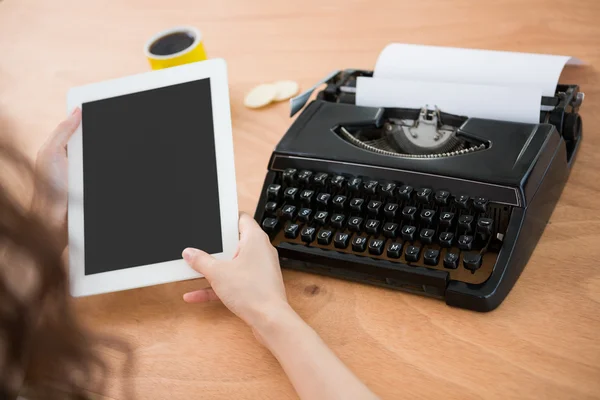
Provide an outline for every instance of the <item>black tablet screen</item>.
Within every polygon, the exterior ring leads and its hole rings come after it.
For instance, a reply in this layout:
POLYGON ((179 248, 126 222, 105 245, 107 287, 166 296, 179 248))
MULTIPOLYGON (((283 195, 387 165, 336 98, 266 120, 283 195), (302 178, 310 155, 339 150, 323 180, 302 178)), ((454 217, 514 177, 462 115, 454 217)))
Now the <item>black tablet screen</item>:
POLYGON ((210 80, 202 80, 85 103, 82 107, 84 196, 85 275, 180 259, 183 248, 189 246, 197 247, 211 253, 222 252, 222 243, 210 80))

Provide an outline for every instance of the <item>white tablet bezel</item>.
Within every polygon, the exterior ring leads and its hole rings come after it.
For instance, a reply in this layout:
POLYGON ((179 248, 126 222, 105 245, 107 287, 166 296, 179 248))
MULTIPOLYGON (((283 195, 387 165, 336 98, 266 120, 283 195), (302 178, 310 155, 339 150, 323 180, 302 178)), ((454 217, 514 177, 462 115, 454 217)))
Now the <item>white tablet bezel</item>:
MULTIPOLYGON (((74 88, 69 91, 67 100, 69 112, 87 102, 208 78, 210 79, 220 209, 221 215, 221 232, 223 240, 223 251, 212 255, 220 259, 229 259, 233 257, 238 243, 238 209, 233 151, 233 146, 227 70, 225 62, 219 59, 204 61, 140 74, 74 88)), ((190 268, 182 258, 170 261, 89 275, 85 276, 85 253, 83 194, 84 183, 83 168, 82 133, 85 128, 81 124, 68 143, 69 181, 68 229, 69 233, 69 262, 71 295, 77 297, 130 289, 201 277, 201 275, 190 268)))

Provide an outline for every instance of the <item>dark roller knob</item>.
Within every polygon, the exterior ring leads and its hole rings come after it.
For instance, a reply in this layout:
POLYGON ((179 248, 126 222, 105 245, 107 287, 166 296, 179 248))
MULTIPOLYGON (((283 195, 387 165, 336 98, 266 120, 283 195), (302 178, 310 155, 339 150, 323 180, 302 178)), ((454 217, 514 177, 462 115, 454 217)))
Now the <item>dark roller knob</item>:
POLYGON ((567 113, 564 120, 563 129, 562 133, 565 140, 574 141, 578 140, 581 135, 582 131, 582 121, 581 116, 577 113, 567 113))

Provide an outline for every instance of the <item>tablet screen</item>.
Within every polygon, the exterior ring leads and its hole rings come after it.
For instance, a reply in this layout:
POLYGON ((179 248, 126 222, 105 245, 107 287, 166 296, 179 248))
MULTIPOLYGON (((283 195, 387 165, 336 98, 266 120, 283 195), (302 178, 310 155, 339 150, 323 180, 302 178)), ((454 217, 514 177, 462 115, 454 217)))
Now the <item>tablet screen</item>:
POLYGON ((189 245, 211 253, 219 253, 223 251, 218 190, 210 78, 86 103, 82 104, 82 148, 83 152, 85 273, 87 275, 180 259, 182 250, 189 245))

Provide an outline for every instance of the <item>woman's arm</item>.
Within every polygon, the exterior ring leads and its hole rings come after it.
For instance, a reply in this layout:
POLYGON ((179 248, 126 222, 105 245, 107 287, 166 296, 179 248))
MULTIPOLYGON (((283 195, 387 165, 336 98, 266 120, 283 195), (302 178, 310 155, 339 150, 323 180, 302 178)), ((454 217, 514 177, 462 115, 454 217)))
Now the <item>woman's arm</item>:
POLYGON ((265 323, 257 329, 260 339, 278 360, 295 388, 301 399, 373 399, 377 398, 339 359, 312 328, 308 325, 289 306, 277 310, 273 317, 272 321, 265 323))
POLYGON ((324 398, 329 399, 373 399, 377 398, 334 354, 311 327, 306 324, 288 304, 276 250, 271 244, 267 236, 250 216, 243 213, 240 217, 240 242, 236 256, 230 261, 219 261, 202 251, 189 248, 183 252, 184 259, 196 270, 204 275, 212 287, 185 294, 184 300, 191 303, 220 299, 229 309, 245 321, 252 329, 258 340, 270 350, 280 363, 301 398, 306 399, 324 398))

